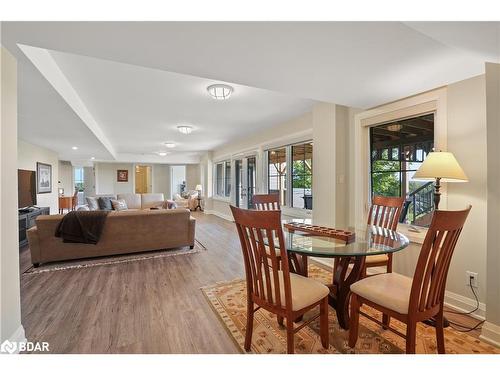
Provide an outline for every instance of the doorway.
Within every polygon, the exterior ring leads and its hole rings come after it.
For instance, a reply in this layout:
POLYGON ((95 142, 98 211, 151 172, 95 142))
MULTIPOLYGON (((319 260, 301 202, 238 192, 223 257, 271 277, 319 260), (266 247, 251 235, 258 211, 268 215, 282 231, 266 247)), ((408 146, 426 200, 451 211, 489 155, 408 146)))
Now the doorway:
POLYGON ((152 193, 152 183, 151 178, 152 166, 136 165, 135 170, 135 193, 139 194, 152 193))
POLYGON ((180 166, 171 166, 171 190, 172 198, 174 198, 177 194, 182 195, 186 188, 186 168, 185 164, 180 166))
POLYGON ((256 156, 250 156, 235 161, 236 185, 236 205, 241 208, 249 209, 253 208, 253 195, 255 194, 256 174, 256 156))

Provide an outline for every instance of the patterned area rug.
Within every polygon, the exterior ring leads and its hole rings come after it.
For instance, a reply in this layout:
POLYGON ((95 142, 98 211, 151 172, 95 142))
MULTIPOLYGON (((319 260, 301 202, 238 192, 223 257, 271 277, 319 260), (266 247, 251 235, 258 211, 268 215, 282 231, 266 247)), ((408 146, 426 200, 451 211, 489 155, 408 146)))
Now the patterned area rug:
MULTIPOLYGON (((375 323, 361 316, 357 346, 352 350, 347 344, 348 332, 341 329, 337 323, 335 311, 330 307, 329 319, 330 339, 330 347, 327 351, 321 346, 319 334, 319 320, 304 328, 295 335, 295 352, 303 354, 334 353, 359 353, 368 354, 387 353, 391 354, 404 353, 405 349, 405 340, 394 333, 383 329, 375 323)), ((235 280, 228 282, 222 282, 212 286, 203 287, 202 291, 241 351, 244 352, 244 345, 246 314, 246 285, 244 280, 235 280)), ((286 330, 277 323, 276 315, 260 309, 255 314, 251 353, 272 353, 277 354, 286 353, 286 330)), ((447 353, 464 354, 482 353, 487 354, 500 353, 500 350, 465 333, 456 331, 451 328, 445 328, 445 345, 447 353)), ((434 328, 420 323, 417 328, 417 353, 437 353, 434 328)), ((327 283, 331 280, 331 273, 313 264, 309 264, 309 276, 327 283)), ((390 326, 405 334, 406 325, 392 318, 390 326)), ((380 320, 382 315, 371 308, 364 306, 364 311, 380 320)), ((309 314, 316 314, 314 310, 309 314)))
POLYGON ((56 262, 43 264, 36 268, 32 266, 23 272, 23 275, 31 275, 49 272, 101 266, 140 261, 159 258, 182 255, 197 253, 206 250, 205 246, 195 239, 195 245, 193 249, 186 247, 171 249, 145 252, 121 255, 84 259, 56 262))

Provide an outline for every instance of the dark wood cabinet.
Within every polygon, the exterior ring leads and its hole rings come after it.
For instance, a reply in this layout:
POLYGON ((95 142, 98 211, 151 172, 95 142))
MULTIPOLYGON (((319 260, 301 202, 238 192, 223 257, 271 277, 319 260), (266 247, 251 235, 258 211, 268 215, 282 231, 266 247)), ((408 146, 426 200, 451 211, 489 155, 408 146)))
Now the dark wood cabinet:
POLYGON ((24 210, 19 210, 19 246, 20 248, 28 244, 27 233, 26 233, 28 229, 36 225, 36 218, 40 215, 50 215, 50 207, 41 207, 39 208, 32 208, 24 210))

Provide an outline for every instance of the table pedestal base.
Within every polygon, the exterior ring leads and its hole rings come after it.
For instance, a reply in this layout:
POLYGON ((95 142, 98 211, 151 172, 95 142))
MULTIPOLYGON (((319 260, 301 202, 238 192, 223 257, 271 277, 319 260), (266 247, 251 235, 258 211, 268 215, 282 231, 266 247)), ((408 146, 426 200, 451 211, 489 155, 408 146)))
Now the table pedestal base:
MULTIPOLYGON (((339 326, 345 330, 349 329, 349 317, 350 287, 356 281, 360 280, 365 261, 365 256, 357 257, 341 257, 336 259, 334 263, 333 276, 332 284, 326 285, 330 288, 329 303, 336 311, 339 326), (353 265, 349 272, 349 264, 353 265)), ((306 277, 308 276, 307 268, 308 264, 307 256, 303 255, 291 254, 290 259, 290 267, 291 271, 306 277)))

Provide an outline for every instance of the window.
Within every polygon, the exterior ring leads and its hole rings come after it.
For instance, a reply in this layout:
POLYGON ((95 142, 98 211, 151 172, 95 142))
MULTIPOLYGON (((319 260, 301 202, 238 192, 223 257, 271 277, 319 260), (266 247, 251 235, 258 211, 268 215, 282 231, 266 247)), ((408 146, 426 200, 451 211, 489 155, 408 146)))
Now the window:
POLYGON ((268 193, 278 193, 280 197, 280 206, 286 206, 287 197, 286 196, 286 174, 287 176, 286 148, 278 148, 280 149, 268 150, 268 193))
POLYGON ((223 161, 225 162, 220 162, 216 164, 215 171, 215 192, 217 196, 224 197, 229 197, 231 190, 231 165, 230 161, 223 161))
POLYGON ((226 161, 225 164, 225 173, 224 182, 225 180, 224 189, 224 194, 227 198, 228 197, 230 196, 231 186, 231 165, 229 161, 226 161))
POLYGON ((405 196, 406 201, 399 221, 415 225, 428 226, 432 217, 433 207, 433 182, 413 180, 413 176, 434 146, 434 114, 430 114, 376 126, 370 128, 371 176, 371 194, 386 196, 405 196))
POLYGON ((75 167, 74 170, 74 180, 75 190, 79 190, 77 191, 82 192, 84 191, 84 169, 81 167, 75 167))
POLYGON ((312 209, 312 158, 313 144, 312 143, 307 143, 298 145, 294 145, 291 147, 292 151, 292 181, 293 187, 292 206, 300 208, 312 209))
POLYGON ((268 167, 268 193, 278 193, 280 196, 280 205, 285 206, 306 209, 312 209, 312 161, 313 143, 310 141, 291 145, 267 151, 268 167), (291 170, 286 166, 291 165, 291 170))

